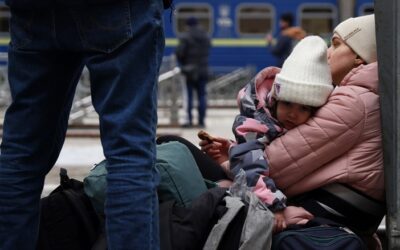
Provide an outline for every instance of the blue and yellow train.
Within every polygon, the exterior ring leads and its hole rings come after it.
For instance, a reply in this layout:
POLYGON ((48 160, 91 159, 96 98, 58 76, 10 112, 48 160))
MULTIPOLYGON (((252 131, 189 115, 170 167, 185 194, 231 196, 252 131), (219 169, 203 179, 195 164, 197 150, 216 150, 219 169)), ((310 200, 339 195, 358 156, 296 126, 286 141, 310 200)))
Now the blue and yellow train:
MULTIPOLYGON (((275 60, 268 50, 265 35, 269 33, 275 36, 279 31, 279 16, 285 12, 291 12, 295 18, 295 25, 301 26, 309 34, 316 34, 328 38, 332 30, 344 16, 358 16, 373 13, 374 9, 373 0, 310 0, 306 1, 298 0, 252 0, 248 1, 240 0, 174 0, 175 9, 171 16, 171 11, 165 11, 165 25, 166 45, 165 56, 173 53, 178 43, 178 38, 185 30, 185 20, 192 16, 197 17, 212 39, 212 47, 210 59, 210 65, 213 72, 226 72, 236 68, 251 65, 259 69, 265 66, 274 64, 275 60)), ((6 52, 9 40, 9 26, 10 12, 4 1, 0 0, 0 52, 6 52)))
POLYGON ((191 16, 197 17, 212 39, 213 46, 210 57, 210 64, 213 71, 218 72, 230 71, 235 68, 252 65, 258 70, 265 66, 275 64, 275 59, 268 50, 265 36, 269 33, 275 36, 279 33, 279 17, 282 13, 291 12, 295 18, 295 25, 300 26, 309 34, 320 35, 328 40, 334 27, 346 16, 358 16, 373 13, 374 7, 372 0, 310 0, 306 1, 294 0, 253 0, 249 1, 237 0, 209 0, 205 1, 187 0, 175 0, 175 11, 171 18, 170 13, 166 11, 165 16, 166 50, 164 54, 169 55, 173 53, 178 42, 178 38, 185 30, 185 20, 191 16))

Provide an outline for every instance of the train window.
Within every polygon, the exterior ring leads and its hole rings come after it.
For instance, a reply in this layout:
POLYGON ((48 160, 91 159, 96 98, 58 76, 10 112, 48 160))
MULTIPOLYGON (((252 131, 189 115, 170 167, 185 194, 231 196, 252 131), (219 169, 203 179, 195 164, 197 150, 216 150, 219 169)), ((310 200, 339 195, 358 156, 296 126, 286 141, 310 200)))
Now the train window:
POLYGON ((4 6, 5 5, 0 5, 0 36, 8 36, 9 34, 9 22, 11 15, 8 7, 4 6))
POLYGON ((273 28, 274 22, 273 24, 275 13, 274 8, 268 4, 240 4, 236 10, 236 29, 238 34, 244 36, 263 36, 268 33, 271 33, 273 28))
POLYGON ((373 3, 366 3, 368 4, 364 4, 359 7, 358 15, 360 16, 365 15, 374 14, 374 7, 373 3))
POLYGON ((299 13, 298 17, 299 19, 299 23, 304 30, 309 34, 319 35, 323 37, 330 35, 337 22, 337 10, 335 6, 327 4, 312 5, 304 4, 299 7, 299 13))
POLYGON ((186 32, 187 28, 186 24, 186 20, 191 17, 195 17, 198 19, 199 23, 208 33, 208 34, 212 34, 213 25, 213 21, 212 19, 213 15, 213 11, 211 6, 207 4, 183 4, 176 5, 175 16, 175 33, 178 35, 186 32))

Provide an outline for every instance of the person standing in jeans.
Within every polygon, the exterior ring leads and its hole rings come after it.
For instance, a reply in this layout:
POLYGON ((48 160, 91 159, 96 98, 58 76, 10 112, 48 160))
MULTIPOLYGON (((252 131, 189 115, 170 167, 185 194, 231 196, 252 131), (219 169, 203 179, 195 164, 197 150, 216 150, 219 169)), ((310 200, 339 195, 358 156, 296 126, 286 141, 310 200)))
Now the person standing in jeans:
POLYGON ((163 0, 142 1, 138 0, 60 0, 56 1, 42 0, 5 0, 11 9, 9 59, 9 78, 12 102, 5 115, 0 161, 0 250, 34 249, 37 240, 39 219, 39 203, 45 177, 57 160, 65 138, 69 115, 77 82, 85 65, 88 69, 91 77, 91 92, 93 105, 99 116, 101 138, 104 154, 109 163, 107 180, 108 184, 105 213, 107 238, 109 249, 159 249, 158 206, 156 191, 158 175, 155 169, 155 141, 157 117, 157 79, 164 48, 163 22, 162 18, 163 0))
POLYGON ((187 127, 191 127, 193 124, 192 112, 193 104, 193 90, 196 90, 198 98, 198 125, 201 127, 205 127, 205 121, 207 105, 207 99, 206 86, 208 79, 208 58, 211 45, 207 32, 201 28, 196 17, 191 17, 186 20, 186 26, 188 27, 188 31, 180 38, 176 53, 178 61, 181 66, 182 72, 186 76, 187 96, 187 103, 188 101, 187 109, 188 119, 187 123, 182 126, 187 127))

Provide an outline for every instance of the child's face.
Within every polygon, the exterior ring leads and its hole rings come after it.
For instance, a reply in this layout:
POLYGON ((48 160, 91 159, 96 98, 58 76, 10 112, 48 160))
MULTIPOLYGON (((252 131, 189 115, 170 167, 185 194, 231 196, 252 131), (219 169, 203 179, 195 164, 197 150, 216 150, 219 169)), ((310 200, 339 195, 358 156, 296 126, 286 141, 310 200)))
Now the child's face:
POLYGON ((283 124, 284 127, 289 130, 297 126, 306 122, 311 115, 313 110, 313 108, 309 106, 299 104, 285 101, 278 101, 277 104, 277 108, 276 113, 278 121, 283 124))

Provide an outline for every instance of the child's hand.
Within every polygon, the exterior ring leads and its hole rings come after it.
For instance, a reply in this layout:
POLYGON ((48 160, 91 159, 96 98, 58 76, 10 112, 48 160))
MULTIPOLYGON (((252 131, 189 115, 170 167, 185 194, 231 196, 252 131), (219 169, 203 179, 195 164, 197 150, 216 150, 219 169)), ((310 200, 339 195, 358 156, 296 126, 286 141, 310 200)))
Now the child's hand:
POLYGON ((283 211, 278 211, 274 213, 275 220, 274 223, 273 233, 277 233, 283 231, 287 226, 284 218, 283 211))
POLYGON ((228 140, 224 138, 218 137, 213 137, 213 138, 212 142, 211 142, 207 140, 201 140, 199 144, 201 148, 202 152, 203 151, 212 158, 218 163, 220 164, 228 160, 229 158, 228 153, 231 142, 228 140))
POLYGON ((205 140, 209 142, 210 143, 212 143, 214 139, 214 137, 210 135, 210 134, 203 130, 200 130, 197 135, 198 135, 198 136, 201 140, 205 140))

